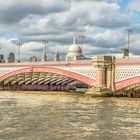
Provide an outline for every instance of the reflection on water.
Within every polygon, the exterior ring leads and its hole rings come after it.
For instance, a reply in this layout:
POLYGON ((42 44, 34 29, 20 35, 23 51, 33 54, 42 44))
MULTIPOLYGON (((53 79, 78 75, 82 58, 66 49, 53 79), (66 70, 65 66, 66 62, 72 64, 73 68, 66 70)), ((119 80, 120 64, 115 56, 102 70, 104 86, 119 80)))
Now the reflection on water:
POLYGON ((0 92, 0 140, 126 140, 138 140, 140 137, 140 99, 120 98, 91 98, 82 96, 74 95, 46 95, 24 94, 4 92, 0 92))

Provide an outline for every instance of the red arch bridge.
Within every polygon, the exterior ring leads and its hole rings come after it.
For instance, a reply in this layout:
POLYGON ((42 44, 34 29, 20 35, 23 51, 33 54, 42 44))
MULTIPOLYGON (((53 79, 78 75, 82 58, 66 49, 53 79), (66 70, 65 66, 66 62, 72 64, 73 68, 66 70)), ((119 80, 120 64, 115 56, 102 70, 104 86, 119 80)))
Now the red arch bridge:
POLYGON ((100 94, 104 93, 108 93, 121 94, 125 96, 139 96, 140 86, 140 59, 115 59, 115 57, 111 56, 100 55, 92 58, 92 60, 65 61, 50 61, 43 63, 0 63, 0 90, 28 90, 59 91, 82 90, 86 91, 90 93, 95 93, 95 92, 100 94))

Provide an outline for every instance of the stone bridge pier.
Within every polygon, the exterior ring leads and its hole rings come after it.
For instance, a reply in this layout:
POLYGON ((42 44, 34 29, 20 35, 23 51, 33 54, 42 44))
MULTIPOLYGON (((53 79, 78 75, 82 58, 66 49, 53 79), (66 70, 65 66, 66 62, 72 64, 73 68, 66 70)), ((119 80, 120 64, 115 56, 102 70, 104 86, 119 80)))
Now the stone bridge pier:
POLYGON ((99 55, 92 58, 92 63, 96 69, 96 81, 95 86, 88 90, 87 94, 96 95, 108 95, 113 93, 114 91, 115 93, 115 57, 113 56, 99 55))

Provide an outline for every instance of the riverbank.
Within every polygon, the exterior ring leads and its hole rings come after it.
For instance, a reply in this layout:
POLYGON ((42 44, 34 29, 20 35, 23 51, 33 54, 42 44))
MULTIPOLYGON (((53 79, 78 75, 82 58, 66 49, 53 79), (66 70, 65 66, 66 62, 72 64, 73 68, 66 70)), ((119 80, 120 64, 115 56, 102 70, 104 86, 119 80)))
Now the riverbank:
POLYGON ((51 92, 46 91, 48 92, 44 91, 0 91, 0 93, 6 92, 4 93, 8 92, 7 93, 22 94, 32 94, 35 95, 33 94, 40 95, 83 95, 86 93, 78 92, 57 92, 49 91, 51 92))
MULTIPOLYGON (((119 98, 117 97, 122 98, 127 98, 125 97, 130 98, 131 98, 131 96, 125 96, 122 94, 105 94, 107 93, 99 94, 95 94, 97 93, 91 94, 87 94, 83 92, 61 92, 57 91, 59 92, 55 91, 0 91, 0 94, 3 93, 7 94, 6 93, 20 94, 25 95, 23 94, 27 95, 25 94, 30 95, 69 95, 78 96, 89 97, 93 98, 100 97, 115 97, 119 98)), ((132 97, 134 98, 140 98, 140 97, 132 97)))

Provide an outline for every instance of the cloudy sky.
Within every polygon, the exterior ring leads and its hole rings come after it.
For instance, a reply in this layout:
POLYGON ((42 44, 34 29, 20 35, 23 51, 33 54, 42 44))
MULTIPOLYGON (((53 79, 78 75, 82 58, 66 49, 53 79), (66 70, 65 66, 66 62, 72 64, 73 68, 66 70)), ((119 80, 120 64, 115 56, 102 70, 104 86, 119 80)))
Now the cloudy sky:
POLYGON ((72 43, 72 37, 76 32, 77 36, 84 35, 85 37, 83 48, 83 52, 86 57, 90 57, 99 54, 109 54, 111 53, 119 57, 121 52, 120 49, 126 47, 127 47, 127 29, 132 28, 133 32, 131 36, 131 57, 138 57, 140 54, 140 0, 20 0, 0 0, 0 49, 1 47, 0 53, 4 54, 6 59, 7 54, 13 51, 17 54, 17 43, 19 42, 23 44, 21 48, 21 57, 23 61, 27 60, 30 56, 37 55, 40 59, 42 54, 43 44, 42 40, 48 40, 47 54, 48 54, 50 59, 51 59, 56 49, 58 49, 63 60, 68 49, 72 43))

